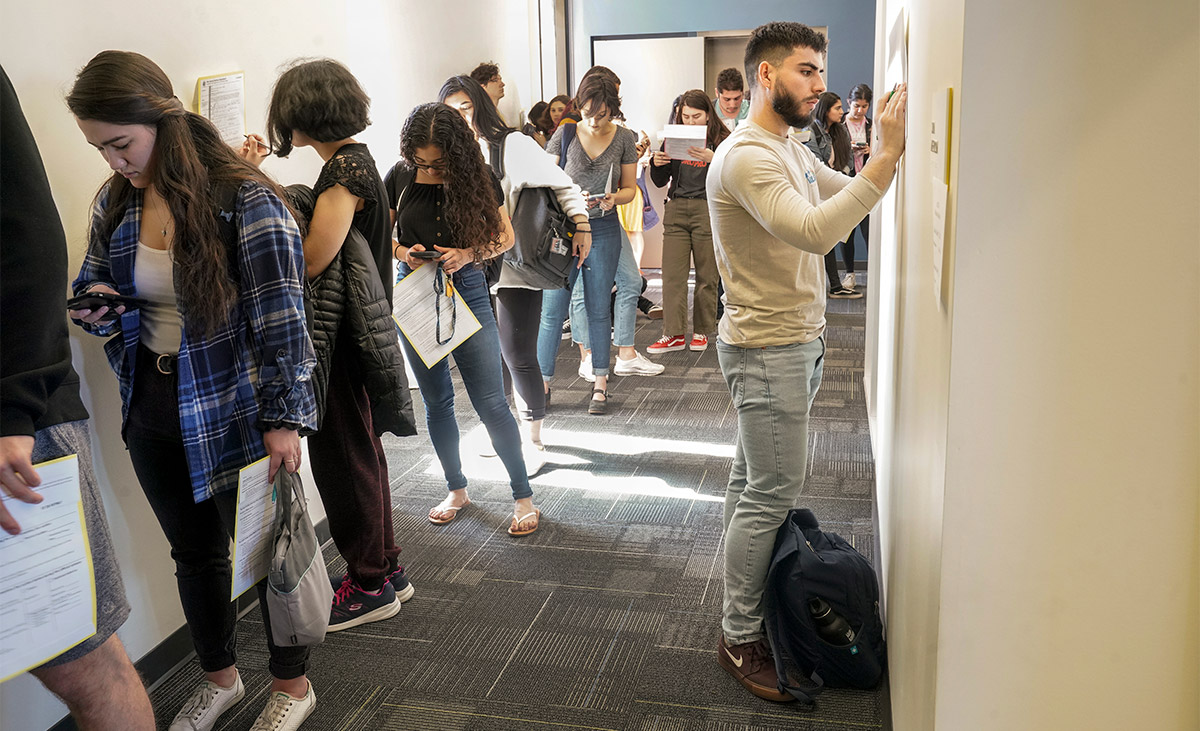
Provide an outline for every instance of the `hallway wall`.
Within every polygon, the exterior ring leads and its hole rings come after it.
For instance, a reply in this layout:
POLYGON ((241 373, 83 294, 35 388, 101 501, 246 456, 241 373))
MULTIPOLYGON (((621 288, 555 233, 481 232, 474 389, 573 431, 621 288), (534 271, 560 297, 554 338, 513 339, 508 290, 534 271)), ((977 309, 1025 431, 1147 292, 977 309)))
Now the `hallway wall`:
MULTIPOLYGON (((263 131, 269 94, 279 66, 296 57, 329 56, 347 63, 372 97, 372 126, 357 138, 369 145, 383 173, 399 156, 399 133, 406 113, 418 103, 434 100, 443 79, 490 59, 499 63, 508 87, 501 108, 512 121, 535 95, 536 13, 529 9, 533 0, 503 0, 497 4, 455 0, 432 4, 408 0, 297 1, 292 3, 249 6, 227 0, 198 3, 161 3, 131 0, 119 6, 69 0, 56 3, 22 3, 6 6, 0 32, 1 62, 14 84, 40 148, 68 238, 72 273, 77 271, 85 248, 86 216, 92 197, 109 172, 102 159, 84 140, 62 101, 78 70, 99 51, 110 48, 135 50, 155 60, 171 76, 177 96, 191 108, 197 76, 240 70, 246 71, 247 130, 263 131)), ((83 384, 83 398, 93 418, 93 448, 106 508, 133 612, 119 635, 136 661, 183 624, 168 548, 138 486, 119 435, 120 404, 115 381, 98 340, 72 329, 72 347, 83 384)), ((27 674, 0 686, 0 729, 48 728, 67 711, 27 674)), ((269 159, 263 167, 283 182, 314 182, 321 162, 311 150, 301 149, 287 160, 269 159)))
POLYGON ((1200 375, 1200 176, 1200 38, 1197 6, 1161 0, 1133 9, 1114 1, 1058 3, 1051 12, 1029 0, 995 6, 958 0, 909 0, 910 126, 896 276, 897 326, 879 334, 897 345, 895 367, 877 375, 894 408, 879 427, 878 473, 887 583, 893 712, 896 730, 1200 728, 1200 375), (953 85, 956 100, 943 310, 938 311, 933 289, 928 138, 932 91, 953 85))

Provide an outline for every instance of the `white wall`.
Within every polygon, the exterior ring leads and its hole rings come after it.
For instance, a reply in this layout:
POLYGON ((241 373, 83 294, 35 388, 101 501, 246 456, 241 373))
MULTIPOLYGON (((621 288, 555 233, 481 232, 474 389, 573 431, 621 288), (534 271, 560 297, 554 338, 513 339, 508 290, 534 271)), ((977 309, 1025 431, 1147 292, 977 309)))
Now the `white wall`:
POLYGON ((878 453, 887 590, 893 714, 896 729, 1200 729, 1200 428, 1200 143, 1195 134, 1200 118, 1200 18, 1195 4, 1160 0, 1132 8, 1112 0, 1046 5, 1027 0, 997 5, 950 0, 909 0, 910 126, 896 282, 899 300, 896 331, 878 333, 897 342, 896 366, 878 375, 881 393, 891 389, 895 406, 878 453), (945 312, 935 307, 930 240, 928 128, 933 90, 949 85, 956 89, 945 312))
MULTIPOLYGON (((246 71, 247 127, 262 131, 270 89, 280 65, 299 56, 330 56, 347 63, 372 97, 372 126, 357 138, 369 145, 382 170, 398 159, 400 128, 411 107, 434 99, 443 80, 489 58, 499 63, 509 89, 501 107, 512 122, 530 105, 536 90, 536 26, 527 0, 445 0, 438 2, 367 0, 272 2, 251 6, 226 0, 197 3, 169 3, 129 0, 118 6, 69 0, 63 2, 6 4, 0 29, 1 61, 13 82, 40 147, 68 237, 73 273, 83 258, 87 206, 108 171, 99 155, 85 143, 62 100, 76 73, 96 52, 110 48, 140 51, 159 63, 173 80, 177 96, 190 106, 197 77, 239 69, 246 71)), ((83 397, 93 417, 96 466, 133 613, 119 635, 136 661, 183 624, 166 544, 138 486, 119 436, 120 405, 115 382, 98 339, 74 336, 72 346, 83 383, 83 397)), ((28 675, 0 685, 0 729, 48 728, 66 711, 28 675)), ((297 150, 288 161, 272 159, 263 166, 283 183, 315 181, 321 160, 309 150, 297 150)))

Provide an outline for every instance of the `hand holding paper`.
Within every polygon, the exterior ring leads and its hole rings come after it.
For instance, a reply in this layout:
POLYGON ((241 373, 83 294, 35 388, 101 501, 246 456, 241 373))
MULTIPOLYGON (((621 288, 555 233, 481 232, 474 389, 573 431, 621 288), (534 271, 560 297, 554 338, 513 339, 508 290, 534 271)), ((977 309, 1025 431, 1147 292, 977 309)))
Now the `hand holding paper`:
POLYGON ((663 150, 670 158, 684 160, 693 158, 688 149, 695 147, 704 148, 707 137, 707 127, 703 125, 680 125, 670 124, 665 126, 662 133, 663 141, 663 150))

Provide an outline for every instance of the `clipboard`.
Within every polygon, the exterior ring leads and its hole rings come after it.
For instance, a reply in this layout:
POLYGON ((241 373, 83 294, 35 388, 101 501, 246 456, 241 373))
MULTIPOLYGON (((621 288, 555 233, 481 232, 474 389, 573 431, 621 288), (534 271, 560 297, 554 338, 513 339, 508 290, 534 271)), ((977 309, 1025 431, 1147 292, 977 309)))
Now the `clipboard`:
MULTIPOLYGON (((456 289, 446 295, 435 295, 434 286, 437 264, 427 263, 418 267, 398 282, 394 289, 393 317, 401 332, 421 359, 427 369, 432 368, 456 348, 481 329, 481 325, 456 289), (447 342, 439 344, 437 304, 435 298, 443 299, 440 305, 443 312, 450 311, 450 307, 456 308, 457 318, 453 333, 447 342)), ((446 335, 447 325, 443 316, 441 336, 446 335)))

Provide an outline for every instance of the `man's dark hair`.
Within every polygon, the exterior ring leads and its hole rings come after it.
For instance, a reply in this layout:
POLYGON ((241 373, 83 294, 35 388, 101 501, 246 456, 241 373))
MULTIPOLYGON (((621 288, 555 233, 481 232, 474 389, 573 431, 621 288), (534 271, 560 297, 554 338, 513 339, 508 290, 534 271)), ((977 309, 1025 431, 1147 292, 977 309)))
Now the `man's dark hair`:
POLYGON ((604 107, 613 119, 623 119, 620 107, 621 100, 618 94, 616 84, 609 76, 598 73, 593 73, 582 80, 574 100, 576 109, 581 112, 586 109, 595 114, 600 106, 604 107))
POLYGON ((722 92, 727 91, 744 91, 743 77, 741 72, 736 67, 729 67, 719 72, 716 83, 716 87, 718 95, 722 92))
POLYGON ((490 82, 497 78, 500 74, 498 65, 490 61, 481 63, 474 69, 468 75, 482 86, 486 86, 490 82))
POLYGON ((754 30, 746 47, 744 62, 745 75, 752 88, 757 85, 757 71, 760 64, 764 61, 777 66, 794 51, 795 47, 805 47, 821 54, 825 53, 827 46, 826 38, 820 33, 808 26, 793 22, 771 22, 758 27, 754 30))
POLYGON ((370 124, 369 113, 370 99, 358 81, 344 65, 331 59, 297 61, 279 76, 274 87, 267 114, 268 141, 278 157, 286 157, 293 149, 292 132, 297 129, 316 142, 330 142, 348 138, 362 131, 370 124))

